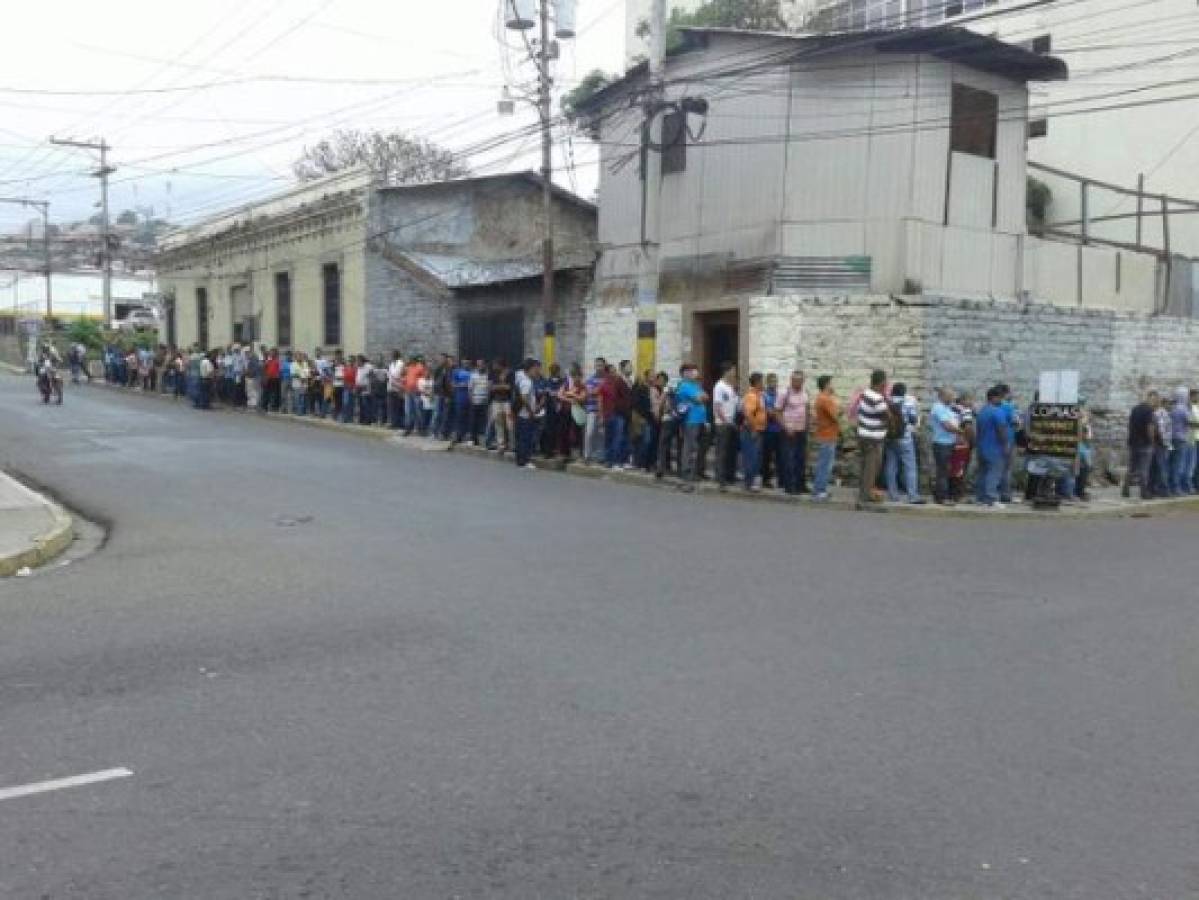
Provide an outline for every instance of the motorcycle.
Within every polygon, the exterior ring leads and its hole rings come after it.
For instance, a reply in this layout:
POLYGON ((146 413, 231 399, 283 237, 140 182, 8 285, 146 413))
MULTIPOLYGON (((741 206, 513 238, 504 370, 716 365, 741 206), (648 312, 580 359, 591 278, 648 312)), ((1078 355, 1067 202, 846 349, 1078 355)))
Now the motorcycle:
POLYGON ((63 380, 51 362, 46 360, 38 367, 37 386, 44 404, 49 404, 53 394, 56 398, 56 405, 63 405, 63 380))

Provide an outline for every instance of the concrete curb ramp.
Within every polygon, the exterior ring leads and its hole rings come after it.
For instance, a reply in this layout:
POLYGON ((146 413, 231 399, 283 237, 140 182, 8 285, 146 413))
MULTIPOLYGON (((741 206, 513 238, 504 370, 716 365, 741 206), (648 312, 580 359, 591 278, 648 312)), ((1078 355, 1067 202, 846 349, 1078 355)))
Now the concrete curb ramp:
POLYGON ((66 550, 74 540, 74 523, 72 517, 61 507, 0 471, 0 577, 8 577, 27 567, 31 569, 44 565, 66 550))
MULTIPOLYGON (((929 503, 923 506, 885 503, 870 508, 870 512, 941 519, 1012 520, 1046 519, 1065 520, 1086 520, 1120 518, 1141 518, 1186 510, 1199 510, 1199 496, 1157 500, 1147 502, 1119 500, 1106 496, 1087 504, 1064 505, 1058 510, 1038 510, 1020 503, 1012 504, 1001 510, 991 510, 971 504, 945 507, 929 503)), ((386 428, 341 423, 325 419, 271 414, 263 420, 335 431, 388 442, 408 450, 462 453, 512 465, 511 453, 503 456, 468 444, 457 445, 415 437, 404 437, 386 428)), ((727 500, 778 504, 802 509, 852 511, 856 509, 856 489, 836 488, 828 502, 816 504, 807 497, 798 498, 770 491, 749 494, 738 485, 723 493, 710 481, 696 485, 695 495, 727 500)), ((639 470, 608 469, 603 466, 534 458, 534 466, 540 470, 655 489, 677 491, 677 480, 658 480, 639 470)), ((173 402, 173 396, 159 393, 150 394, 116 386, 97 380, 92 385, 121 393, 173 402)), ((258 416, 217 407, 212 411, 258 416)))

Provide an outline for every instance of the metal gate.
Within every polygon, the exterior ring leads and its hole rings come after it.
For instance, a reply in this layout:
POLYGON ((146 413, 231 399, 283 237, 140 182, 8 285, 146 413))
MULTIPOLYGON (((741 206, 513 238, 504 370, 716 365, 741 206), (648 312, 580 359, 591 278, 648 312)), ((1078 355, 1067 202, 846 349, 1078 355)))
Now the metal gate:
POLYGON ((490 361, 502 359, 509 364, 519 363, 524 357, 524 313, 522 309, 497 312, 463 314, 459 319, 459 333, 458 346, 460 356, 471 360, 482 359, 490 361))

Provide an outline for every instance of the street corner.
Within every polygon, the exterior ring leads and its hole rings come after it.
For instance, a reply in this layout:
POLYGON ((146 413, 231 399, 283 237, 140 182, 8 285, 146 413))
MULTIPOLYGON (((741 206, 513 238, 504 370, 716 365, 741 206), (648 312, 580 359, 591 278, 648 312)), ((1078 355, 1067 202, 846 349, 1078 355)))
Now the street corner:
POLYGON ((74 539, 74 519, 66 510, 41 494, 31 489, 4 472, 0 472, 0 578, 25 575, 53 560, 66 550, 74 539))

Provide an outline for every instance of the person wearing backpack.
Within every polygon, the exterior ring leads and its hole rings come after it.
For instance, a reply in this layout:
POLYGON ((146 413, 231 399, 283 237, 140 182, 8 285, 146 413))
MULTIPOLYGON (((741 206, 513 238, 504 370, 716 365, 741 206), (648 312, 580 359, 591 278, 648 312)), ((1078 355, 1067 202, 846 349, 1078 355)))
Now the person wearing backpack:
POLYGON ((898 486, 900 466, 902 469, 907 500, 910 504, 923 505, 926 501, 919 495, 916 461, 915 434, 919 421, 919 410, 913 399, 907 396, 906 385, 902 383, 895 383, 892 388, 888 404, 888 422, 885 449, 885 465, 884 469, 888 498, 892 502, 900 502, 898 486))

